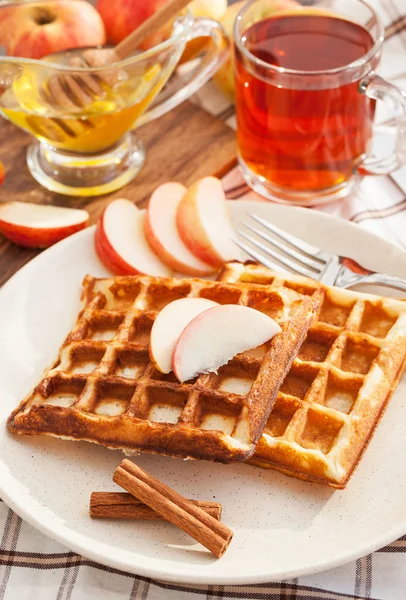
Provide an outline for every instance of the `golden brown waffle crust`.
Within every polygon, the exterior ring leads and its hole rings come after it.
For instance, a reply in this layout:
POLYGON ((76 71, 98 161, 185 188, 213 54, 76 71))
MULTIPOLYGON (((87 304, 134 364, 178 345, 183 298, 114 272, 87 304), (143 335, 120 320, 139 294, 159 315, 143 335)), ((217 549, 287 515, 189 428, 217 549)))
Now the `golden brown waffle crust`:
POLYGON ((322 294, 322 299, 317 316, 280 390, 254 455, 248 462, 260 467, 275 469, 293 477, 342 489, 346 486, 367 447, 392 395, 402 376, 406 365, 406 306, 404 302, 372 295, 329 287, 304 277, 274 272, 255 263, 234 263, 226 265, 218 279, 225 282, 239 282, 288 287, 309 295, 322 294))
POLYGON ((366 432, 369 436, 368 441, 360 447, 360 451, 351 466, 352 468, 348 472, 347 478, 343 479, 339 482, 327 481, 325 477, 318 477, 302 470, 300 464, 295 465, 295 461, 292 461, 292 466, 284 468, 284 459, 279 464, 276 457, 275 462, 271 462, 266 448, 262 453, 267 456, 265 461, 259 459, 261 452, 258 448, 257 451, 246 463, 260 468, 276 470, 288 476, 296 478, 307 482, 325 485, 327 484, 330 487, 343 490, 347 485, 350 478, 356 469, 364 454, 372 437, 382 418, 393 394, 406 369, 406 359, 399 372, 399 375, 395 382, 393 387, 383 402, 381 407, 381 411, 376 415, 376 419, 370 430, 366 432))
POLYGON ((82 298, 84 304, 74 328, 61 347, 58 357, 36 387, 21 403, 8 419, 8 429, 15 434, 44 434, 75 440, 84 440, 133 453, 144 451, 182 458, 205 459, 227 463, 244 461, 253 454, 281 384, 316 315, 318 300, 284 288, 276 290, 250 284, 226 284, 196 279, 179 279, 142 276, 99 279, 87 276, 84 282, 82 298), (246 353, 237 356, 217 373, 203 374, 194 381, 181 384, 171 375, 165 376, 156 371, 148 356, 149 331, 160 309, 170 301, 183 297, 205 297, 224 303, 248 305, 273 313, 283 330, 269 342, 265 354, 259 358, 246 353), (246 394, 237 394, 221 388, 225 375, 249 379, 250 387, 246 394), (154 420, 152 412, 161 407, 179 412, 176 422, 168 423, 154 420), (212 415, 232 421, 231 428, 222 430, 220 426, 202 427, 212 415), (93 356, 96 366, 91 372, 77 372, 76 364, 93 356), (112 339, 104 339, 104 332, 114 329, 112 339), (111 406, 117 413, 111 414, 111 406))

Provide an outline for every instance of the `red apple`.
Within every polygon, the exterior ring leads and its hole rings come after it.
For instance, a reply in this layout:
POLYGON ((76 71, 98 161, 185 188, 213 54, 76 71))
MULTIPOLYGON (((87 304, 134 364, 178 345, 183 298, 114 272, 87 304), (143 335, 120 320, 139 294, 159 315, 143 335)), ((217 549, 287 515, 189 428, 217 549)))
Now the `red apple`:
POLYGON ((139 273, 163 277, 171 275, 171 270, 161 262, 148 245, 144 235, 144 216, 131 201, 124 199, 118 199, 109 204, 98 221, 95 236, 95 248, 100 259, 106 267, 116 275, 131 275, 139 273))
POLYGON ((0 7, 0 32, 1 44, 5 46, 7 55, 38 59, 47 55, 75 48, 104 44, 106 40, 104 26, 102 19, 94 7, 84 0, 48 0, 37 3, 23 3, 12 6, 0 7))
MULTIPOLYGON (((97 0, 96 7, 103 20, 105 27, 108 42, 112 44, 117 44, 130 34, 136 28, 144 21, 151 16, 164 4, 169 0, 97 0)), ((162 32, 157 32, 153 38, 148 38, 149 45, 153 45, 163 40, 162 32)))
MULTIPOLYGON (((116 44, 120 42, 145 20, 155 13, 163 5, 169 0, 98 0, 96 6, 105 24, 108 43, 116 44)), ((227 8, 227 0, 192 0, 189 7, 195 17, 208 17, 218 20, 222 17, 227 8)), ((164 41, 170 33, 171 29, 170 25, 162 28, 144 41, 141 47, 147 49, 164 41)), ((198 38, 188 43, 183 56, 181 62, 191 59, 203 49, 206 43, 205 38, 198 38)))
POLYGON ((224 191, 220 180, 215 177, 209 176, 198 181, 191 186, 181 200, 178 207, 176 221, 179 234, 183 242, 190 251, 202 261, 219 269, 225 262, 241 258, 241 252, 233 240, 235 233, 230 220, 224 191))
POLYGON ((176 224, 176 215, 179 204, 187 189, 181 183, 169 182, 159 186, 153 193, 148 204, 145 221, 145 236, 150 246, 163 262, 173 269, 181 273, 194 276, 206 276, 212 273, 215 269, 192 254, 184 244, 179 235, 176 224))
POLYGON ((87 211, 53 206, 19 202, 0 203, 0 233, 18 245, 29 248, 45 248, 86 227, 88 223, 89 216, 87 211))

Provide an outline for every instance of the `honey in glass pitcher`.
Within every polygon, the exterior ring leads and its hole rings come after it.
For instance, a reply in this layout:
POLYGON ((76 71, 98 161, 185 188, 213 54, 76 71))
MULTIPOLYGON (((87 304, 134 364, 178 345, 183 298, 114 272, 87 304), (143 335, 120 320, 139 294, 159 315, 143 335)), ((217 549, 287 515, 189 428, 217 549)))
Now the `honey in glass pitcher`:
MULTIPOLYGON (((11 88, 2 96, 2 112, 12 122, 54 148, 67 152, 79 152, 83 154, 97 153, 113 146, 130 130, 151 102, 170 74, 168 66, 156 63, 147 65, 144 72, 131 75, 120 84, 118 89, 113 89, 101 79, 98 81, 102 94, 81 110, 64 110, 63 105, 57 112, 47 96, 48 74, 38 69, 37 65, 31 70, 27 67, 11 88)), ((71 58, 75 55, 75 50, 50 56, 43 60, 44 64, 48 63, 64 65, 68 65, 71 58)))
MULTIPOLYGON (((224 31, 219 23, 211 19, 195 18, 189 9, 185 8, 170 21, 158 37, 157 44, 129 53, 129 45, 121 49, 120 60, 97 66, 97 60, 86 63, 86 52, 90 48, 81 48, 37 59, 0 53, 0 114, 36 138, 27 149, 27 166, 35 180, 48 190, 70 196, 87 197, 110 193, 121 188, 134 179, 143 167, 145 156, 144 146, 135 129, 164 115, 195 93, 214 74, 225 58, 228 46, 224 31), (173 75, 188 43, 203 38, 210 38, 211 43, 206 44, 191 69, 179 70, 168 85, 169 78, 173 75)), ((39 11, 50 8, 46 0, 4 0, 0 5, 0 20, 12 8, 15 19, 36 19, 39 11)), ((52 0, 52 5, 66 3, 66 0, 52 0)))

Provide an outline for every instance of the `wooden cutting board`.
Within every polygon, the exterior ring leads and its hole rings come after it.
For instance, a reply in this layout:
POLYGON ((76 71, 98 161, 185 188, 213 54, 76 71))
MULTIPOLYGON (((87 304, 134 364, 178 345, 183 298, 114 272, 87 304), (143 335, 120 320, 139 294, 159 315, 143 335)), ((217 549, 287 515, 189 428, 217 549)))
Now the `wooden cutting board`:
MULTIPOLYGON (((114 198, 125 197, 132 200, 140 207, 144 207, 154 188, 165 181, 176 180, 188 186, 197 179, 206 175, 216 175, 220 177, 228 171, 236 162, 236 152, 235 135, 221 120, 210 115, 205 111, 189 102, 184 103, 159 119, 141 128, 137 132, 144 143, 147 153, 146 163, 137 178, 124 188, 112 194, 90 198, 79 198, 55 194, 44 189, 32 178, 26 165, 26 149, 32 138, 0 117, 0 160, 4 163, 6 171, 6 180, 0 190, 0 201, 22 201, 71 207, 84 208, 90 213, 91 225, 95 222, 105 206, 114 198)), ((22 266, 40 252, 21 248, 0 236, 0 286, 22 266)))

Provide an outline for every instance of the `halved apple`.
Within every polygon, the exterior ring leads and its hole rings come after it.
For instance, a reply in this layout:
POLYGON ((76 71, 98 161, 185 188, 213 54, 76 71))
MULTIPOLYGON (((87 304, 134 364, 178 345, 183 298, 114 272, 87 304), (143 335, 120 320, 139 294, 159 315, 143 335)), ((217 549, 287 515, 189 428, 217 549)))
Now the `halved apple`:
POLYGON ((153 193, 148 204, 145 221, 145 236, 150 246, 163 262, 173 269, 185 274, 195 276, 207 276, 216 269, 201 261, 192 254, 181 240, 176 225, 176 216, 179 203, 186 192, 186 187, 179 183, 171 182, 160 185, 153 193))
POLYGON ((207 310, 219 305, 215 302, 204 298, 183 298, 174 301, 163 308, 155 320, 151 331, 149 351, 151 360, 159 371, 163 373, 169 373, 172 369, 172 358, 175 347, 180 335, 188 324, 198 315, 207 310))
POLYGON ((99 219, 96 227, 95 242, 96 251, 103 264, 116 275, 130 275, 141 273, 156 276, 171 276, 171 270, 159 260, 146 241, 144 233, 144 216, 131 201, 124 199, 118 199, 109 204, 99 219))
POLYGON ((172 361, 172 368, 178 380, 182 382, 187 381, 202 373, 215 372, 235 356, 240 353, 259 346, 269 340, 281 331, 280 326, 272 318, 261 312, 247 306, 235 305, 220 305, 203 312, 192 320, 185 328, 179 338, 174 351, 172 361))
POLYGON ((189 250, 202 261, 211 265, 216 268, 220 268, 224 263, 233 259, 241 259, 241 253, 233 240, 235 233, 228 214, 225 195, 220 179, 210 176, 198 181, 189 188, 179 203, 176 222, 180 237, 189 250))
POLYGON ((0 204, 0 233, 18 245, 29 248, 45 248, 86 227, 89 219, 89 214, 84 210, 75 209, 21 202, 8 202, 0 204))

